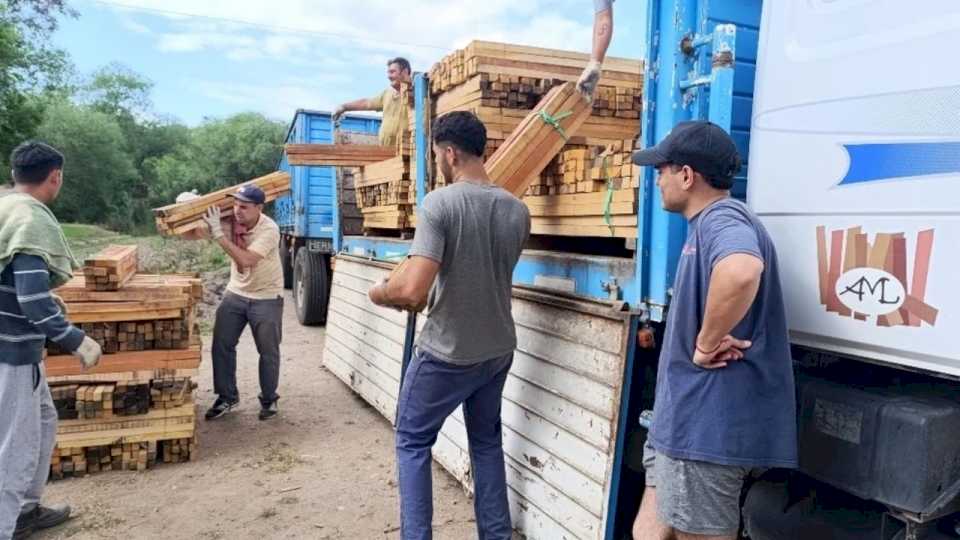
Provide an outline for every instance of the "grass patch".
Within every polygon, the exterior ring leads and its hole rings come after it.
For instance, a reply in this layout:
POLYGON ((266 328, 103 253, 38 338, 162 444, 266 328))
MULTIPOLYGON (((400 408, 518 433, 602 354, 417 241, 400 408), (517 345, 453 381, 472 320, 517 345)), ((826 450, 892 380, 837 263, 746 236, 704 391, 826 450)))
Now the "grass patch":
POLYGON ((113 244, 139 245, 140 271, 148 273, 204 272, 223 269, 229 265, 229 258, 218 245, 206 240, 189 241, 152 235, 134 236, 117 233, 97 226, 80 224, 63 224, 62 228, 75 255, 81 262, 86 258, 113 244))

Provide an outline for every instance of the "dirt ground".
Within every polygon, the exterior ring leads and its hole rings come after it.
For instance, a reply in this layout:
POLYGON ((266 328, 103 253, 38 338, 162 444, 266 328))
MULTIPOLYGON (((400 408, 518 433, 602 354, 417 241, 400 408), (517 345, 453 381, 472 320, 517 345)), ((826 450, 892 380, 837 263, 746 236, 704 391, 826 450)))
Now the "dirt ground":
MULTIPOLYGON (((187 464, 162 465, 145 472, 110 472, 49 483, 45 501, 71 503, 75 516, 69 523, 34 537, 40 539, 112 539, 151 538, 244 539, 248 538, 373 539, 397 539, 399 508, 391 426, 321 365, 324 329, 299 326, 288 294, 285 312, 279 416, 265 423, 258 420, 257 354, 248 330, 240 342, 238 380, 242 404, 229 415, 213 422, 199 421, 199 458, 187 464)), ((472 502, 452 478, 434 465, 435 539, 476 539, 472 502)), ((200 415, 213 400, 208 339, 196 391, 200 415)))

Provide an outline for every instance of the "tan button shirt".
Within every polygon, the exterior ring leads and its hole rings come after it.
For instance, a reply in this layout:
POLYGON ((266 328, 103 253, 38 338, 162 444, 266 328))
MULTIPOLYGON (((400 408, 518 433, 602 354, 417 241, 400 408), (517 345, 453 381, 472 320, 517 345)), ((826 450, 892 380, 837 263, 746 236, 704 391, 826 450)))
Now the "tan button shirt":
POLYGON ((279 251, 280 231, 276 223, 266 215, 261 215, 257 225, 246 234, 247 250, 263 257, 254 267, 241 270, 234 261, 231 266, 231 275, 227 290, 238 295, 255 300, 272 299, 282 296, 283 286, 283 275, 279 251))
POLYGON ((396 146, 401 138, 404 129, 408 123, 408 110, 401 97, 401 93, 396 91, 392 87, 388 87, 385 91, 368 100, 374 110, 382 111, 383 115, 379 135, 380 144, 384 146, 396 146))

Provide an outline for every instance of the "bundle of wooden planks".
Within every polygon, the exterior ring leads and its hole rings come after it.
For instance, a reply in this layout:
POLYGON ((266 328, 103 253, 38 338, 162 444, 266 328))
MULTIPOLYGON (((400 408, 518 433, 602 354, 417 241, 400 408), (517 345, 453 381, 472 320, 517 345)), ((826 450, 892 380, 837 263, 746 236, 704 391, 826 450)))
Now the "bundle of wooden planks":
POLYGON ((288 144, 284 147, 289 166, 326 166, 359 167, 387 160, 397 155, 397 149, 392 147, 355 144, 288 144))
POLYGON ((83 271, 86 279, 85 283, 88 290, 95 291, 115 291, 130 280, 136 273, 138 269, 138 253, 136 245, 111 245, 92 257, 86 259, 83 271))
POLYGON ((290 191, 290 175, 282 171, 278 171, 236 186, 225 188, 189 201, 154 209, 156 225, 160 234, 166 236, 174 236, 189 233, 205 226, 201 218, 211 206, 219 206, 224 219, 233 217, 233 199, 231 195, 244 185, 253 184, 263 190, 266 197, 266 202, 270 202, 290 191))
POLYGON ((532 182, 563 147, 570 135, 574 134, 584 122, 590 111, 589 105, 579 93, 573 83, 565 83, 550 91, 497 150, 486 163, 486 170, 493 181, 517 196, 522 196, 532 182))
POLYGON ((363 226, 365 230, 401 230, 410 227, 410 220, 416 200, 415 183, 410 174, 410 156, 401 154, 393 158, 364 167, 360 178, 355 180, 357 206, 363 216, 363 226))

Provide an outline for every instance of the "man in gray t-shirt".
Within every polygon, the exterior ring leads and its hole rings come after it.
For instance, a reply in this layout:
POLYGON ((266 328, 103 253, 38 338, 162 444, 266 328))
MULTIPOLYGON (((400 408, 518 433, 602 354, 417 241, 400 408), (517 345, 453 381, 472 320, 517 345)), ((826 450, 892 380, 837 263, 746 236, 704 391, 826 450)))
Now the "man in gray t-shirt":
POLYGON ((512 529, 507 498, 500 418, 501 395, 517 341, 511 310, 512 275, 530 231, 529 209, 509 192, 493 184, 485 172, 483 157, 486 144, 486 129, 476 116, 468 112, 452 112, 437 119, 432 130, 438 169, 451 185, 428 194, 417 211, 417 231, 407 259, 387 281, 372 288, 368 296, 378 305, 417 310, 426 303, 429 307, 428 317, 417 344, 417 351, 408 369, 398 398, 396 443, 401 507, 401 539, 431 539, 432 504, 431 449, 446 418, 462 403, 474 475, 476 521, 480 539, 511 539, 512 529))

